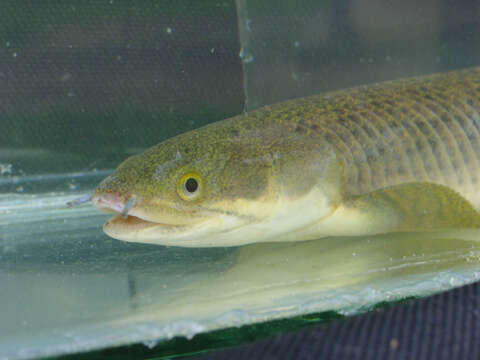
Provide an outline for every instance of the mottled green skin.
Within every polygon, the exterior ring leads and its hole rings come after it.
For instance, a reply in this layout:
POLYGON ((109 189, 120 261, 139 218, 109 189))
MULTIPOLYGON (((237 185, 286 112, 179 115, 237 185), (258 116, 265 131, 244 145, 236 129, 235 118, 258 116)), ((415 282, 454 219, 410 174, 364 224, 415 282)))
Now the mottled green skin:
POLYGON ((408 198, 410 202, 425 192, 424 207, 437 202, 439 196, 445 198, 442 204, 451 202, 459 193, 463 198, 454 212, 462 212, 465 223, 476 226, 477 222, 468 220, 480 205, 480 197, 477 193, 480 163, 480 67, 447 73, 370 85, 283 102, 212 124, 167 140, 139 155, 130 158, 120 165, 115 174, 100 185, 97 194, 115 193, 127 198, 133 194, 144 201, 143 205, 147 211, 170 218, 196 216, 205 216, 204 210, 226 212, 249 216, 248 209, 229 208, 228 201, 240 199, 253 200, 265 197, 271 200, 279 196, 278 190, 291 199, 305 195, 321 182, 333 192, 331 201, 349 203, 365 194, 375 201, 371 194, 380 189, 392 189, 396 185, 410 183, 432 183, 446 186, 447 191, 428 188, 426 192, 421 188, 403 188, 402 196, 395 196, 395 189, 387 201, 394 206, 396 202, 405 219, 414 222, 415 212, 402 199, 408 198), (179 177, 190 171, 196 171, 205 181, 205 191, 194 201, 185 202, 177 195, 176 186, 179 177), (325 169, 324 163, 333 160, 336 166, 325 169), (217 206, 223 200, 222 209, 217 206))
MULTIPOLYGON (((281 185, 287 196, 294 197, 307 193, 318 181, 319 177, 324 175, 325 160, 336 156, 334 149, 326 142, 292 130, 290 121, 277 122, 258 111, 247 115, 242 115, 198 129, 167 140, 139 155, 129 158, 119 166, 116 172, 99 186, 96 193, 114 192, 127 198, 132 194, 144 200, 143 206, 148 206, 151 213, 157 212, 159 216, 166 216, 165 212, 169 213, 168 217, 196 215, 205 210, 214 211, 231 212, 241 216, 249 216, 247 210, 240 212, 234 208, 216 207, 218 202, 241 199, 254 200, 261 198, 274 199, 278 194, 274 192, 273 183, 277 177, 276 188, 281 185), (196 172, 204 179, 204 191, 196 200, 187 202, 179 198, 176 188, 178 180, 187 172, 196 172), (308 170, 299 175, 301 169, 308 170), (187 208, 188 214, 183 213, 187 208)), ((325 174, 325 176, 335 177, 335 174, 325 174)), ((344 168, 333 169, 339 171, 344 168)))

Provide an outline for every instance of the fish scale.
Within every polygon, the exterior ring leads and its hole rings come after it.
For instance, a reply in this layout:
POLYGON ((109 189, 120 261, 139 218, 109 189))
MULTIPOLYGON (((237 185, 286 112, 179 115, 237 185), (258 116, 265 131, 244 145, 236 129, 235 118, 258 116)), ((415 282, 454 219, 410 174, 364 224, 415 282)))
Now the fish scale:
MULTIPOLYGON (((472 201, 476 207, 480 207, 480 196, 475 193, 480 165, 480 114, 480 69, 474 69, 378 84, 306 98, 301 121, 294 122, 297 128, 309 128, 332 144, 346 163, 347 175, 347 192, 356 195, 407 182, 427 181, 449 186, 472 201)), ((288 102, 278 107, 288 106, 288 102)))

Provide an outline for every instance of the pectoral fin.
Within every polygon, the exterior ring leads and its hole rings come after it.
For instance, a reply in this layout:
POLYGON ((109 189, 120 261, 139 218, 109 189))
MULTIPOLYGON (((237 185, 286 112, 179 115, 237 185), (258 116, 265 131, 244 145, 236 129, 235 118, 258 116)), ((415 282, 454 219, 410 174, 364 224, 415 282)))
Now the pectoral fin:
POLYGON ((353 198, 346 203, 346 207, 353 209, 365 215, 377 218, 376 222, 388 224, 392 227, 388 231, 426 231, 446 229, 480 228, 480 214, 468 200, 452 189, 443 185, 428 183, 408 183, 382 189, 353 198))
POLYGON ((480 228, 480 214, 469 201, 455 191, 445 186, 431 183, 409 183, 385 188, 361 195, 348 198, 343 202, 331 216, 322 219, 316 224, 297 233, 295 238, 302 239, 316 239, 328 236, 358 236, 371 235, 392 232, 415 232, 480 228))

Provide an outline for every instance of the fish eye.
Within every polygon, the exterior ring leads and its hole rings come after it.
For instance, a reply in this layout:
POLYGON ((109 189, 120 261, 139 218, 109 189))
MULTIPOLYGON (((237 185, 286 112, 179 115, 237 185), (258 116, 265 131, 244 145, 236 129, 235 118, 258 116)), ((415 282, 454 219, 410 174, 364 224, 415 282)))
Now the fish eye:
POLYGON ((194 193, 198 188, 198 183, 196 179, 192 178, 188 178, 185 182, 185 189, 190 193, 194 193))
POLYGON ((183 175, 179 180, 177 187, 177 191, 180 197, 184 200, 192 200, 197 198, 200 194, 202 190, 202 182, 201 178, 196 172, 190 172, 183 175))

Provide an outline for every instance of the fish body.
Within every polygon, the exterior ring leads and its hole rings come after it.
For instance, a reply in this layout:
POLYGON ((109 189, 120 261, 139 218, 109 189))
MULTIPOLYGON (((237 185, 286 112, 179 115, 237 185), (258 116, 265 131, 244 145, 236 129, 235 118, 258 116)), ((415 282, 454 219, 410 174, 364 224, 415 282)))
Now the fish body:
POLYGON ((476 228, 480 226, 480 192, 476 191, 480 178, 480 67, 469 69, 357 87, 283 102, 240 115, 173 137, 123 162, 114 173, 100 184, 92 198, 92 203, 100 209, 120 213, 105 224, 104 229, 107 234, 121 240, 180 246, 229 246, 268 241, 296 241, 343 235, 363 235, 402 231, 429 231, 457 228, 476 228))

